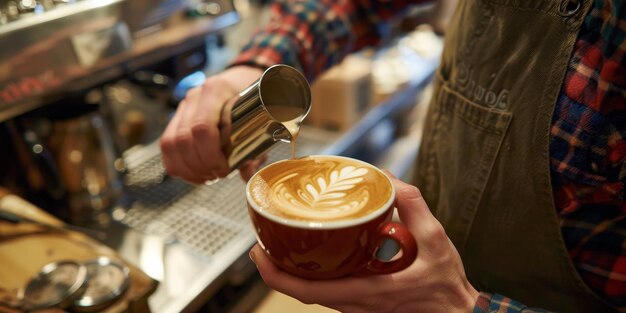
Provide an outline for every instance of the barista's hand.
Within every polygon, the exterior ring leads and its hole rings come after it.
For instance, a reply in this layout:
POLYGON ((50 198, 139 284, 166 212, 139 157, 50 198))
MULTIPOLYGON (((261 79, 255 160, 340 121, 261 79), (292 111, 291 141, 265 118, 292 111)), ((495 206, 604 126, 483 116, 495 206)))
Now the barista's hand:
POLYGON ((250 251, 250 256, 256 264, 263 279, 269 287, 295 298, 306 304, 320 304, 346 313, 359 312, 385 313, 392 312, 472 312, 479 294, 470 284, 466 278, 460 256, 446 234, 439 222, 434 218, 417 188, 394 179, 397 196, 397 206, 400 218, 415 237, 418 248, 418 254, 413 264, 404 270, 392 274, 363 277, 349 277, 341 279, 324 281, 309 281, 292 276, 274 266, 258 244, 250 251))
MULTIPOLYGON (((245 66, 237 66, 228 69, 219 74, 209 77, 201 86, 190 90, 183 101, 179 105, 175 115, 169 123, 160 140, 164 166, 168 174, 198 184, 221 177, 229 174, 228 165, 221 146, 219 125, 223 108, 229 101, 255 81, 263 73, 261 69, 245 66)), ((244 167, 241 173, 243 178, 247 180, 257 167, 259 162, 254 162, 244 167)))

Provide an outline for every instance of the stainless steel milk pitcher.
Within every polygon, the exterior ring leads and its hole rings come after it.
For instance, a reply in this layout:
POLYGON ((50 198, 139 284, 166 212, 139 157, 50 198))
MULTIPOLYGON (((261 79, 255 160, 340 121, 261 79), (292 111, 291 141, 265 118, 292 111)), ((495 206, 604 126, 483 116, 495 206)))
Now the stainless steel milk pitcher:
POLYGON ((305 118, 311 108, 311 94, 310 87, 305 77, 297 70, 289 66, 280 64, 269 67, 261 77, 229 103, 225 109, 230 108, 230 120, 227 111, 222 119, 222 148, 226 154, 229 167, 231 171, 240 167, 244 161, 259 157, 278 141, 291 141, 291 134, 283 123, 296 121, 298 125, 305 118))

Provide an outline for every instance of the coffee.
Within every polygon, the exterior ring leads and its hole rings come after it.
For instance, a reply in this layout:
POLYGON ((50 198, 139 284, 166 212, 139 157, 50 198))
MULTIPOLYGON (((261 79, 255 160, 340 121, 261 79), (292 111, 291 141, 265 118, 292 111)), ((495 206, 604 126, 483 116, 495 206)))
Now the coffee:
POLYGON ((273 118, 280 122, 286 128, 290 135, 289 141, 291 145, 291 158, 295 160, 295 148, 300 129, 300 125, 304 116, 308 113, 306 108, 295 107, 284 105, 279 105, 273 104, 266 106, 267 111, 271 114, 273 118))
POLYGON ((273 216, 290 220, 313 222, 338 221, 356 219, 366 216, 388 204, 393 192, 391 183, 384 173, 367 163, 352 159, 328 156, 311 156, 296 159, 280 161, 259 171, 249 182, 248 191, 252 201, 262 210, 273 216))

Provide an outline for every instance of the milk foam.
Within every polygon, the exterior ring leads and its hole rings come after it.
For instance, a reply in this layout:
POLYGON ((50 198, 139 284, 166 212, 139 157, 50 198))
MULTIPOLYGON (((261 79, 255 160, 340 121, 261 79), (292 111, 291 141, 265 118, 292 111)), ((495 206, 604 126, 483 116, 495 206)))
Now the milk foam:
POLYGON ((386 177, 381 172, 359 162, 319 157, 315 159, 305 158, 284 161, 279 164, 263 170, 256 175, 251 182, 251 193, 256 203, 265 210, 274 214, 297 220, 324 221, 347 219, 362 217, 379 208, 386 203, 391 193, 391 187, 386 177))
POLYGON ((363 176, 368 173, 368 169, 360 167, 348 166, 324 174, 316 179, 307 177, 302 179, 302 181, 310 181, 310 183, 306 183, 303 188, 296 188, 295 190, 286 186, 285 181, 295 178, 303 174, 294 173, 286 176, 277 182, 276 186, 271 191, 270 196, 273 203, 281 207, 290 208, 284 211, 290 212, 293 215, 316 220, 321 219, 336 219, 355 214, 363 209, 368 202, 370 197, 369 191, 364 190, 359 198, 351 201, 344 201, 347 195, 346 191, 356 188, 356 184, 363 181, 363 176))

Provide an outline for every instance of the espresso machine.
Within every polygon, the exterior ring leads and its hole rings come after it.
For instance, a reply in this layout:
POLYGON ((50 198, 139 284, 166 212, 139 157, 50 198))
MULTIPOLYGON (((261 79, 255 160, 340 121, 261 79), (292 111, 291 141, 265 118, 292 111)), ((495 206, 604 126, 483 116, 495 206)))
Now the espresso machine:
POLYGON ((223 30, 240 20, 231 0, 0 0, 0 115, 0 180, 0 184, 69 223, 87 225, 107 224, 107 211, 120 201, 125 164, 120 156, 133 146, 151 143, 158 138, 178 100, 174 92, 184 78, 205 68, 207 64, 207 37, 220 37, 223 30))
MULTIPOLYGON (((73 229, 82 229, 156 281, 158 286, 147 300, 151 312, 246 312, 240 306, 252 307, 266 291, 247 256, 254 239, 240 191, 243 183, 236 173, 212 185, 194 186, 167 175, 161 163, 158 139, 186 90, 201 83, 207 73, 226 63, 222 60, 227 32, 241 22, 248 6, 263 6, 266 1, 218 0, 0 0, 0 147, 0 190, 8 190, 61 220, 73 229), (248 300, 240 301, 245 293, 248 300)), ((285 158, 290 152, 286 143, 273 158, 285 158)), ((0 312, 3 307, 2 293, 15 294, 0 287, 0 312)))

